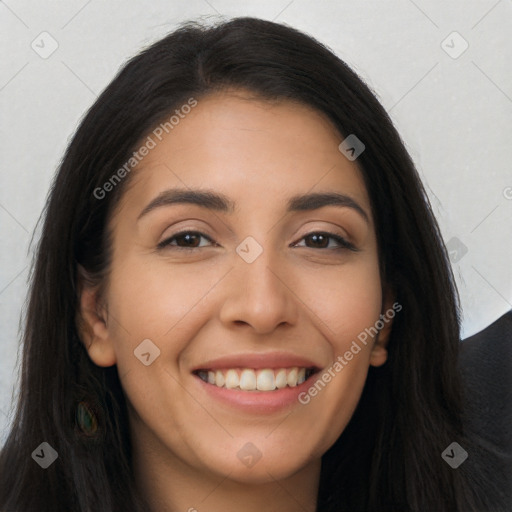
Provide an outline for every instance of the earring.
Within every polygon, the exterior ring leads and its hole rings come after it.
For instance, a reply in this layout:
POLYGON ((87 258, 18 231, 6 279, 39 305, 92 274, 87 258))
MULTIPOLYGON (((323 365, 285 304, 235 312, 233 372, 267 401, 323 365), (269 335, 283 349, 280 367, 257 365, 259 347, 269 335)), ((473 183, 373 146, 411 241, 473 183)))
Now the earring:
POLYGON ((97 417, 95 413, 88 402, 82 401, 78 403, 76 410, 76 422, 82 433, 88 436, 93 436, 97 432, 98 428, 98 422, 97 417))

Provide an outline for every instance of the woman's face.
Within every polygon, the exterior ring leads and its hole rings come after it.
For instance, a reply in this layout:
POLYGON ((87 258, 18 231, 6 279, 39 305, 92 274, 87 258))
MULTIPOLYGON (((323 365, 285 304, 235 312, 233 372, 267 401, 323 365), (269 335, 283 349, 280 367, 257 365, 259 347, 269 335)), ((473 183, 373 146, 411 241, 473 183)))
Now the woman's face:
POLYGON ((205 97, 167 133, 150 135, 156 144, 137 167, 110 224, 113 234, 113 258, 101 315, 93 315, 94 290, 84 290, 81 304, 91 330, 84 335, 91 359, 101 367, 116 364, 129 406, 130 424, 139 454, 156 457, 167 464, 206 474, 227 475, 240 482, 262 482, 286 477, 318 461, 344 430, 359 400, 370 364, 379 365, 385 363, 387 326, 377 339, 367 335, 365 344, 357 339, 366 329, 374 326, 384 310, 375 233, 368 195, 356 163, 348 160, 337 148, 342 139, 323 115, 295 103, 272 104, 234 92, 205 97), (338 194, 338 202, 317 200, 311 194, 338 194))

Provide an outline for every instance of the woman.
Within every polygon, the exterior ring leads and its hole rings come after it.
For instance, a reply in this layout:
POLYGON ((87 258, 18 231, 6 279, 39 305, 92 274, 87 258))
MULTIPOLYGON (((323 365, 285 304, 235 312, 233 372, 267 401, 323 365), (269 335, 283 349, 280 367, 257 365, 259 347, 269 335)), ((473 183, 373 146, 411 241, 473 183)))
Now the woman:
POLYGON ((51 190, 32 280, 24 339, 22 385, 15 422, 1 454, 0 508, 11 511, 217 510, 400 511, 474 511, 483 506, 463 462, 454 470, 441 455, 453 442, 471 451, 463 432, 460 382, 456 370, 459 336, 456 292, 440 234, 415 168, 387 114, 363 82, 343 62, 315 40, 283 25, 242 17, 208 29, 190 23, 162 39, 131 60, 95 102, 71 142, 51 190))

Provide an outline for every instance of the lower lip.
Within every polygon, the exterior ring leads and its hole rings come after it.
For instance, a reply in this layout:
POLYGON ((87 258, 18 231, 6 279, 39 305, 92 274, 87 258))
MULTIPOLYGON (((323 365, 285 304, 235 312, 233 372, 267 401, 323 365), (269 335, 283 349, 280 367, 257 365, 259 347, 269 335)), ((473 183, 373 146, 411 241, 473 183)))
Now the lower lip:
POLYGON ((276 412, 291 406, 292 404, 301 405, 298 399, 299 394, 306 391, 311 386, 311 380, 317 373, 309 377, 306 381, 295 387, 288 387, 271 391, 244 391, 219 387, 204 381, 194 374, 194 378, 209 396, 217 401, 238 409, 259 414, 276 412))

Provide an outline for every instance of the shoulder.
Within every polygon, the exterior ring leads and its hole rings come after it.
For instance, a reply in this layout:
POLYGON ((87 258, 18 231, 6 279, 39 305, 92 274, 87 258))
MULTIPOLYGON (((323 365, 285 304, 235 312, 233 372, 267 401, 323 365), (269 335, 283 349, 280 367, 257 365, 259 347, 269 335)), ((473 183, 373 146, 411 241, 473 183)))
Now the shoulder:
POLYGON ((512 503, 512 311, 510 311, 482 331, 462 341, 460 349, 459 366, 463 381, 465 429, 472 446, 468 448, 467 468, 479 480, 491 482, 493 489, 487 489, 494 495, 493 500, 498 510, 509 510, 512 503))

